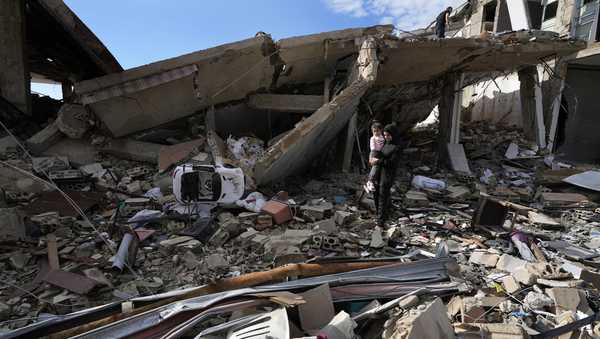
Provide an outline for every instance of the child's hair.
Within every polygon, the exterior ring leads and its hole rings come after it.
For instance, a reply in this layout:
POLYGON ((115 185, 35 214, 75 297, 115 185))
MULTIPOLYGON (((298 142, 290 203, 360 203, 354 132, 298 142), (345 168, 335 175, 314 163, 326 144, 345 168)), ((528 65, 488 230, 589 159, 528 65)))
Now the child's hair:
POLYGON ((382 123, 381 123, 377 121, 373 121, 373 123, 371 125, 371 129, 377 129, 382 130, 383 128, 383 127, 382 123))

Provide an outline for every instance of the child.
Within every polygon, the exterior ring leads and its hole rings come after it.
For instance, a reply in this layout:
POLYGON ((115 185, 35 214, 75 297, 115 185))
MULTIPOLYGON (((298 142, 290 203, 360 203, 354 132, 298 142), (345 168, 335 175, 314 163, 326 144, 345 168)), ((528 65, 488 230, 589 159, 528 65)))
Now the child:
POLYGON ((371 126, 372 136, 370 139, 370 147, 369 164, 372 166, 368 177, 368 180, 364 188, 368 192, 373 192, 375 189, 375 184, 377 183, 379 174, 379 167, 378 162, 380 157, 380 153, 384 145, 385 141, 383 134, 383 125, 375 120, 371 126))

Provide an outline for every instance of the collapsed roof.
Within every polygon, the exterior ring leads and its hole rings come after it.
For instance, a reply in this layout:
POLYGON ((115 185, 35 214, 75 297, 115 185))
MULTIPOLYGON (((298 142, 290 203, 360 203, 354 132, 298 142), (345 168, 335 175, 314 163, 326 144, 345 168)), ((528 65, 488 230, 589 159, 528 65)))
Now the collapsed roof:
POLYGON ((62 0, 30 0, 26 2, 27 25, 26 29, 27 35, 27 47, 30 70, 38 80, 43 79, 49 79, 60 83, 67 81, 73 82, 96 77, 106 74, 123 71, 122 67, 111 53, 87 26, 76 16, 62 0))
POLYGON ((257 184, 266 184, 283 178, 307 166, 322 151, 314 145, 323 145, 333 140, 347 123, 362 101, 375 108, 393 110, 394 120, 401 124, 413 124, 425 118, 437 103, 441 87, 440 80, 447 73, 473 73, 517 70, 521 67, 538 64, 544 59, 567 55, 584 48, 584 42, 560 40, 543 32, 519 32, 491 39, 468 39, 460 38, 439 40, 401 39, 392 34, 393 25, 342 30, 286 39, 275 42, 268 35, 260 34, 253 38, 220 46, 77 83, 74 89, 79 102, 86 105, 102 122, 105 128, 116 138, 157 126, 211 108, 215 115, 224 114, 218 110, 225 105, 242 102, 256 109, 279 112, 311 112, 280 137, 257 162, 253 172, 257 184))

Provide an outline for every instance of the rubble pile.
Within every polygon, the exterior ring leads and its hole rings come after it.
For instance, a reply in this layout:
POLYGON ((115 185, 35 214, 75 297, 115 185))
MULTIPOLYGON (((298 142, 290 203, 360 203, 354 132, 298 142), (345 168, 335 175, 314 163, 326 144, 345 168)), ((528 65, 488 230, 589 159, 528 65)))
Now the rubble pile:
MULTIPOLYGON (((286 313, 274 307, 254 306, 251 313, 278 312, 285 318, 298 311, 300 320, 297 336, 326 332, 329 326, 341 326, 353 336, 359 323, 361 336, 405 337, 410 338, 472 336, 484 333, 521 338, 558 329, 595 317, 599 302, 600 225, 594 192, 558 181, 555 177, 580 171, 576 167, 558 162, 537 150, 515 129, 474 122, 463 127, 462 145, 468 158, 467 172, 440 168, 432 129, 411 132, 409 144, 404 148, 392 194, 393 213, 385 227, 374 226, 371 197, 362 190, 363 174, 324 173, 320 178, 296 177, 250 194, 230 206, 182 204, 174 197, 169 172, 160 173, 155 166, 110 155, 96 155, 96 162, 75 166, 80 161, 63 157, 29 158, 15 145, 2 152, 3 170, 37 174, 39 179, 5 192, 2 210, 2 286, 0 290, 0 313, 4 330, 16 329, 59 315, 151 295, 201 286, 218 286, 225 281, 296 264, 335 265, 339 263, 363 263, 369 267, 414 263, 426 267, 448 261, 441 277, 427 278, 426 272, 394 289, 373 295, 367 285, 338 285, 336 274, 315 284, 315 291, 292 286, 286 289, 297 297, 275 302, 289 307, 286 313), (33 185, 47 176, 75 203, 76 211, 49 182, 33 185), (314 320, 309 314, 325 306, 328 316, 314 320), (386 323, 379 331, 374 330, 380 320, 386 323), (364 300, 379 300, 382 304, 367 304, 364 300)), ((212 150, 202 142, 175 163, 209 163, 212 150)), ((565 332, 595 334, 591 319, 565 332)), ((194 326, 194 333, 204 333, 217 323, 210 321, 194 326)), ((229 144, 241 153, 253 147, 231 139, 229 144)))
MULTIPOLYGON (((565 163, 549 144, 561 140, 560 95, 542 88, 536 67, 543 64, 559 86, 559 61, 587 47, 586 42, 543 31, 523 29, 469 38, 429 39, 430 29, 398 36, 393 25, 356 28, 274 40, 268 33, 126 70, 62 0, 3 2, 0 37, 14 44, 0 60, 11 71, 4 75, 0 108, 0 338, 185 338, 316 338, 320 339, 389 338, 499 338, 600 337, 600 220, 597 208, 600 174, 594 167, 565 163), (524 130, 462 118, 464 88, 509 72, 518 72, 524 130), (62 84, 64 100, 31 100, 30 79, 39 77, 62 84), (366 183, 372 145, 381 144, 380 181, 366 183), (378 143, 369 143, 372 121, 388 122, 378 143), (438 108, 438 125, 412 129, 438 108), (382 192, 377 217, 371 188, 382 192), (557 70, 549 72, 551 58, 557 70)), ((454 18, 461 21, 483 9, 470 1, 454 18)))

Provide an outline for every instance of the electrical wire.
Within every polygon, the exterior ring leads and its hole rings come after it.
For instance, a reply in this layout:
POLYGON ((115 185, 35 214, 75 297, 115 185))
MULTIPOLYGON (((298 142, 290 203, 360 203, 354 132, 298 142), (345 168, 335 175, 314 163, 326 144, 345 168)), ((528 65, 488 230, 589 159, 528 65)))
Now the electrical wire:
MULTIPOLYGON (((94 225, 85 214, 85 213, 75 201, 62 190, 58 186, 51 178, 49 174, 42 167, 41 171, 49 180, 45 180, 28 171, 22 169, 4 161, 0 161, 0 163, 15 170, 20 173, 25 175, 52 188, 56 189, 71 206, 94 231, 106 245, 109 250, 115 255, 117 254, 115 250, 94 225)), ((26 148, 13 134, 1 120, 0 125, 16 143, 30 160, 33 161, 33 158, 26 148)), ((144 277, 139 275, 126 261, 125 265, 136 279, 144 279, 144 277)), ((146 292, 150 293, 152 292, 146 288, 146 292)))

